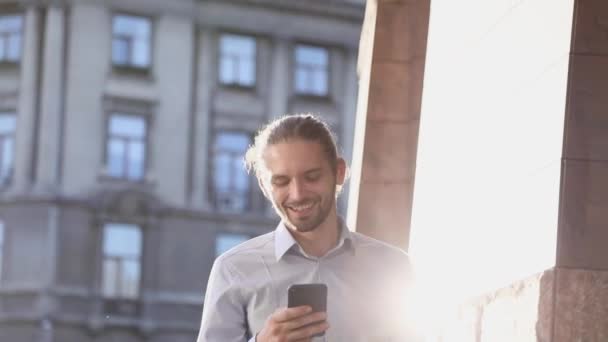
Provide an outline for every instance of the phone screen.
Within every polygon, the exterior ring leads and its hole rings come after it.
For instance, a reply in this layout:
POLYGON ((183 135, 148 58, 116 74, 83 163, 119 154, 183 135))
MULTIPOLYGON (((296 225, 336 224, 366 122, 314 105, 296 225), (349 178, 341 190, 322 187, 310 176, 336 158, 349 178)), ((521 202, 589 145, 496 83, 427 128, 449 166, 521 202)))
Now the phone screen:
MULTIPOLYGON (((288 307, 295 307, 307 305, 311 307, 314 312, 327 312, 327 286, 324 284, 296 284, 289 287, 288 292, 288 307)), ((324 333, 315 335, 315 337, 324 335, 324 333)))

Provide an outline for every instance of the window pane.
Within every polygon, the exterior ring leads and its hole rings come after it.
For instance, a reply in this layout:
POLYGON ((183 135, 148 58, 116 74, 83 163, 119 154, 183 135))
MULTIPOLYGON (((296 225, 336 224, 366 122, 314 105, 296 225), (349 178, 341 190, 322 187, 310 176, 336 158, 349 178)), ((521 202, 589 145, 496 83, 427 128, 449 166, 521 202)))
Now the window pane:
POLYGON ((121 287, 122 297, 129 298, 133 299, 138 297, 139 293, 140 273, 140 264, 139 260, 125 260, 122 266, 122 282, 121 287))
POLYGON ((309 92, 309 85, 311 82, 309 79, 310 74, 308 70, 302 69, 297 69, 296 72, 295 77, 296 87, 296 91, 300 93, 304 93, 309 92))
POLYGON ((0 279, 2 279, 2 269, 3 261, 4 241, 4 237, 5 231, 4 233, 5 228, 4 227, 4 223, 0 221, 0 279))
POLYGON ((126 40, 118 38, 114 38, 112 48, 112 61, 116 64, 128 64, 128 46, 129 42, 126 40))
POLYGON ((221 190, 229 190, 231 182, 232 175, 231 177, 232 158, 228 155, 221 154, 216 156, 214 163, 215 183, 216 189, 221 190))
POLYGON ((243 157, 250 143, 250 135, 240 132, 222 132, 217 135, 214 148, 214 167, 213 171, 214 179, 214 186, 216 198, 216 205, 218 209, 232 211, 242 211, 246 209, 248 201, 249 191, 249 176, 243 166, 243 157))
POLYGON ((0 171, 0 183, 5 183, 11 175, 13 166, 14 141, 13 138, 3 137, 0 148, 1 148, 0 171))
POLYGON ((125 171, 125 163, 126 143, 124 140, 114 139, 110 139, 108 147, 108 158, 107 165, 109 174, 116 177, 122 177, 125 171))
POLYGON ((327 93, 327 76, 325 72, 318 70, 311 75, 313 80, 312 84, 313 86, 314 87, 310 90, 315 94, 320 95, 323 95, 327 93))
POLYGON ((218 134, 216 138, 216 150, 227 151, 235 152, 244 154, 246 151, 250 143, 250 136, 244 133, 228 132, 223 132, 218 134))
POLYGON ((22 15, 9 15, 7 16, 0 16, 0 60, 18 61, 20 57, 21 43, 22 15))
POLYGON ((4 112, 0 112, 0 134, 10 134, 14 133, 16 124, 16 119, 15 114, 11 113, 4 112))
POLYGON ((251 37, 228 34, 223 34, 220 39, 220 50, 221 54, 220 69, 220 81, 223 83, 235 83, 246 86, 251 86, 255 84, 255 71, 256 43, 255 38, 251 37))
POLYGON ((129 170, 128 178, 134 180, 142 179, 144 175, 145 151, 145 147, 143 142, 131 142, 129 145, 129 157, 128 164, 129 162, 128 172, 129 170))
POLYGON ((319 95, 326 95, 328 91, 328 51, 324 48, 300 45, 296 47, 295 54, 296 64, 295 75, 294 79, 296 92, 301 93, 319 95))
POLYGON ((236 83, 236 77, 235 70, 236 64, 235 59, 227 56, 223 56, 220 65, 220 81, 224 84, 236 83))
POLYGON ((243 85, 252 86, 255 84, 255 65, 253 60, 242 60, 240 64, 240 69, 241 71, 240 76, 239 83, 243 85))
POLYGON ((241 243, 249 239, 249 236, 243 234, 239 234, 221 233, 216 238, 216 256, 218 256, 231 248, 236 246, 241 243))
POLYGON ((103 262, 102 292, 104 296, 109 297, 116 297, 118 293, 118 259, 105 259, 103 262))
POLYGON ((320 67, 325 68, 328 63, 328 54, 326 49, 318 47, 304 46, 297 46, 296 49, 296 63, 299 65, 305 64, 306 65, 311 65, 320 67))
POLYGON ((132 64, 138 67, 146 67, 150 64, 150 60, 149 43, 147 40, 139 39, 134 42, 133 51, 132 50, 133 55, 131 56, 132 64))
POLYGON ((3 15, 1 16, 0 17, 0 32, 4 33, 5 32, 20 32, 22 27, 22 16, 20 15, 3 15))
POLYGON ((113 19, 113 33, 114 37, 112 58, 114 63, 134 66, 137 67, 147 67, 150 63, 151 22, 148 18, 126 15, 115 15, 113 19))
POLYGON ((141 254, 141 232, 138 226, 129 224, 121 224, 114 223, 105 225, 104 234, 104 255, 109 256, 139 258, 141 254))
POLYGON ((143 138, 145 135, 145 121, 143 117, 130 115, 112 114, 110 121, 110 134, 113 136, 119 135, 120 136, 132 138, 143 138))

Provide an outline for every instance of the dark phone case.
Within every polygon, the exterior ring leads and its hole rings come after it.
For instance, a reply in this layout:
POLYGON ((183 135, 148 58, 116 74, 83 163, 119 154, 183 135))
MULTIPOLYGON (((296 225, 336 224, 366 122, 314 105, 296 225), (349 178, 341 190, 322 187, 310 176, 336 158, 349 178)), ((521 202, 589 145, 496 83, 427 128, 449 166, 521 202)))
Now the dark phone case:
MULTIPOLYGON (((288 290, 288 307, 294 307, 307 305, 312 307, 313 312, 326 312, 327 306, 327 286, 324 284, 296 284, 290 286, 288 290)), ((324 333, 314 335, 314 337, 319 337, 324 335, 324 333)))

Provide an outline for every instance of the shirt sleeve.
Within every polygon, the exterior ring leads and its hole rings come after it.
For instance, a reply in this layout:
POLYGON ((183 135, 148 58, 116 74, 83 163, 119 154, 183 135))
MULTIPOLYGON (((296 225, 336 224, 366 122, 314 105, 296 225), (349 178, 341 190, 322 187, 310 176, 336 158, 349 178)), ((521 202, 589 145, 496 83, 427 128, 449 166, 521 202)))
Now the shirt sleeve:
POLYGON ((243 298, 236 271, 232 269, 230 264, 224 258, 218 258, 214 263, 210 274, 204 301, 201 324, 197 340, 197 342, 255 342, 255 336, 249 337, 246 313, 246 303, 243 298))

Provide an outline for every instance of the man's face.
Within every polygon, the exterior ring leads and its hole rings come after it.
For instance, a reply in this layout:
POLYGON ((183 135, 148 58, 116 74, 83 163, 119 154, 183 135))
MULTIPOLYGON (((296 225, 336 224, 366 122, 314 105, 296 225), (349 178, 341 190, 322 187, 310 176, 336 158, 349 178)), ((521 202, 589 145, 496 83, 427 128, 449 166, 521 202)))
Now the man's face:
POLYGON ((326 220, 335 208, 335 201, 336 185, 344 182, 345 165, 343 160, 339 160, 336 172, 333 171, 320 143, 298 139, 294 139, 267 146, 263 154, 265 168, 260 182, 266 195, 271 201, 278 214, 289 227, 300 232, 308 232, 315 229, 326 220))

